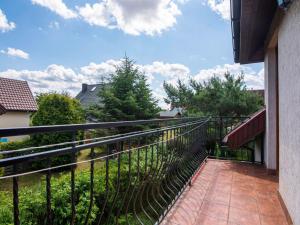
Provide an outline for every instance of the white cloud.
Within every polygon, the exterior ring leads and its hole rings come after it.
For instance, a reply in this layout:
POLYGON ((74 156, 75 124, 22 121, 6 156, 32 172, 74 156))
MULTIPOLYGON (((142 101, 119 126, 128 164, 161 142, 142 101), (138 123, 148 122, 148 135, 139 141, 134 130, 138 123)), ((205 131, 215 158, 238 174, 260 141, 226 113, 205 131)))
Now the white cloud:
POLYGON ((83 19, 85 21, 91 25, 107 27, 109 27, 110 23, 111 23, 110 19, 109 10, 107 6, 104 2, 100 2, 102 3, 96 3, 92 5, 88 4, 87 4, 83 7, 77 7, 79 14, 83 19))
POLYGON ((15 29, 16 26, 14 22, 10 22, 8 21, 6 16, 2 10, 0 8, 0 31, 4 33, 5 32, 15 29))
MULTIPOLYGON (((141 72, 145 73, 149 83, 152 83, 156 76, 161 76, 168 80, 173 79, 177 81, 177 79, 184 79, 190 72, 189 68, 181 64, 173 64, 156 61, 151 64, 144 64, 146 65, 138 64, 137 66, 141 72)), ((97 64, 93 62, 86 66, 80 67, 80 72, 85 76, 90 78, 97 77, 99 80, 102 77, 106 78, 111 74, 115 72, 116 67, 121 64, 121 60, 111 60, 113 59, 97 64)))
MULTIPOLYGON (((115 60, 111 59, 100 63, 99 64, 93 63, 80 67, 78 71, 71 68, 67 68, 61 65, 54 64, 50 65, 44 70, 38 70, 34 71, 30 70, 15 70, 11 69, 1 72, 0 73, 0 77, 5 77, 17 79, 27 80, 34 92, 60 91, 68 91, 73 97, 80 91, 82 82, 92 84, 101 82, 101 77, 107 77, 114 72, 115 72, 116 66, 120 65, 121 60, 115 60)), ((141 71, 145 73, 150 81, 157 79, 155 82, 150 82, 154 97, 159 100, 159 105, 164 108, 168 108, 163 99, 165 96, 161 81, 165 80, 170 83, 175 84, 178 78, 182 79, 186 82, 192 77, 201 82, 210 78, 215 75, 224 80, 224 73, 229 72, 238 76, 243 70, 247 87, 251 89, 262 89, 264 86, 264 72, 263 68, 258 74, 252 68, 236 64, 227 64, 209 69, 200 70, 197 74, 192 74, 189 68, 181 64, 173 64, 156 61, 150 64, 143 64, 137 65, 141 71)))
POLYGON ((99 64, 92 62, 88 65, 80 68, 82 74, 86 75, 87 76, 107 76, 116 71, 116 66, 120 65, 121 61, 120 60, 116 60, 110 59, 112 60, 108 60, 99 64))
POLYGON ((1 50, 1 53, 14 57, 18 57, 24 59, 29 59, 29 54, 23 51, 23 50, 12 48, 8 47, 10 48, 7 48, 7 50, 1 50))
POLYGON ((50 22, 48 27, 52 29, 54 29, 59 30, 60 28, 60 26, 59 22, 55 21, 51 21, 53 22, 50 22))
POLYGON ((38 71, 24 70, 19 70, 19 71, 11 69, 1 72, 0 71, 0 76, 15 79, 19 79, 28 81, 34 93, 35 92, 58 91, 66 91, 73 95, 77 94, 78 90, 80 90, 81 84, 84 80, 84 76, 76 74, 73 70, 60 65, 53 64, 48 66, 45 70, 38 71))
POLYGON ((181 13, 177 5, 174 0, 145 0, 141 1, 131 0, 103 0, 102 2, 93 4, 87 4, 81 7, 77 6, 78 13, 85 21, 91 25, 100 26, 110 28, 117 28, 123 30, 125 33, 133 35, 139 35, 143 33, 149 35, 159 34, 172 27, 176 24, 176 16, 180 15, 181 13))
POLYGON ((189 0, 177 0, 178 3, 182 4, 186 4, 189 0))
MULTIPOLYGON (((128 34, 133 35, 137 35, 144 34, 153 36, 154 35, 159 34, 173 27, 177 22, 176 17, 182 14, 178 7, 178 4, 184 4, 189 0, 145 0, 141 1, 133 0, 102 0, 93 4, 87 3, 81 6, 76 6, 77 12, 67 7, 63 0, 31 0, 33 4, 36 4, 47 8, 66 19, 76 18, 78 16, 90 25, 103 27, 111 29, 119 29, 128 34)), ((56 27, 54 23, 51 27, 56 27)))
POLYGON ((226 64, 224 65, 219 65, 213 68, 200 70, 194 77, 194 79, 201 82, 205 81, 214 76, 220 77, 221 79, 225 79, 224 75, 227 71, 228 72, 236 76, 240 75, 243 71, 244 75, 244 79, 248 89, 263 89, 264 87, 264 70, 262 70, 258 73, 255 72, 252 68, 238 64, 226 64))
POLYGON ((153 80, 156 75, 164 77, 164 79, 166 79, 168 83, 176 84, 176 83, 178 79, 189 81, 190 69, 184 65, 180 64, 174 64, 166 63, 158 61, 156 61, 151 64, 147 65, 139 66, 144 73, 148 76, 148 79, 150 76, 151 81, 153 80))
POLYGON ((164 88, 156 88, 151 92, 153 93, 153 97, 158 100, 158 105, 163 109, 169 109, 169 105, 165 103, 164 98, 166 98, 166 94, 163 89, 164 88))
POLYGON ((156 61, 151 64, 142 66, 141 65, 141 69, 146 73, 157 74, 159 74, 167 78, 181 78, 189 74, 190 72, 189 68, 181 64, 174 64, 166 63, 158 61, 156 61))
POLYGON ((56 13, 65 19, 77 18, 77 14, 72 10, 67 7, 65 3, 61 0, 32 0, 32 3, 35 4, 45 7, 52 11, 56 13))
POLYGON ((215 12, 219 15, 225 20, 230 20, 230 0, 203 0, 203 2, 206 6, 207 5, 215 12))

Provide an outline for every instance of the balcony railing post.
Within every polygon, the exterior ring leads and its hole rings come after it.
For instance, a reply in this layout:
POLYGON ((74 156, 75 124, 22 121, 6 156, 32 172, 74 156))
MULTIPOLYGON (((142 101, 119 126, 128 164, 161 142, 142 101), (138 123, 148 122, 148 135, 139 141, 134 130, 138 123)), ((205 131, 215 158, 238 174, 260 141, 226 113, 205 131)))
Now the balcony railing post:
MULTIPOLYGON (((47 203, 47 225, 52 225, 52 216, 51 199, 51 169, 50 169, 47 170, 46 179, 46 187, 47 203)), ((47 165, 49 169, 51 167, 51 158, 47 159, 47 165)))
MULTIPOLYGON (((14 214, 14 225, 20 225, 19 212, 19 190, 18 177, 13 177, 13 198, 14 214)), ((13 169, 14 174, 17 174, 17 165, 15 165, 14 164, 13 169)))
POLYGON ((223 117, 220 117, 219 120, 220 124, 219 125, 219 146, 221 147, 223 136, 223 117))
MULTIPOLYGON (((70 224, 73 225, 75 224, 76 213, 75 202, 75 171, 76 167, 75 165, 71 165, 71 219, 70 224)), ((72 146, 73 150, 71 154, 71 162, 74 163, 76 162, 76 155, 75 151, 76 143, 76 132, 72 132, 72 146)))

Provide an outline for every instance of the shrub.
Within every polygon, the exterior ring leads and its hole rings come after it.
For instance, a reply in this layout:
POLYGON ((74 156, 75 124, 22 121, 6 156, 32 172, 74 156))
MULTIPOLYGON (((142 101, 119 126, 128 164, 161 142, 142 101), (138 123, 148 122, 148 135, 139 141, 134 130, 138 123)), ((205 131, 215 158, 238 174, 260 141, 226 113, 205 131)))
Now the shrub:
POLYGON ((1 143, 0 146, 0 151, 10 150, 14 150, 30 147, 32 144, 31 140, 28 138, 29 139, 25 139, 21 141, 16 141, 5 143, 1 143))
MULTIPOLYGON (((150 196, 149 201, 153 200, 149 194, 151 187, 163 185, 162 184, 170 181, 167 179, 158 181, 149 179, 149 172, 154 173, 155 168, 159 170, 158 165, 166 159, 154 156, 162 150, 160 148, 156 148, 138 152, 133 150, 131 157, 131 172, 132 180, 128 179, 129 159, 127 153, 120 158, 120 165, 117 158, 110 158, 109 163, 109 184, 108 182, 109 190, 108 195, 106 195, 106 176, 105 161, 99 161, 95 162, 94 178, 94 187, 93 204, 89 218, 88 224, 93 224, 99 216, 103 209, 105 200, 107 199, 103 218, 107 224, 114 224, 113 217, 108 217, 112 212, 112 215, 120 215, 119 224, 127 224, 125 216, 126 203, 130 202, 128 214, 130 224, 134 225, 138 224, 133 213, 133 203, 131 197, 132 195, 138 201, 143 201, 150 196), (143 191, 135 187, 136 183, 141 186, 142 182, 144 186, 143 191), (124 196, 128 189, 129 193, 126 198, 124 196), (153 155, 153 164, 149 162, 153 155), (120 179, 118 182, 118 172, 120 172, 120 179), (118 171, 118 163, 120 166, 120 171, 118 171), (136 179, 139 172, 139 180, 136 179), (148 161, 145 160, 148 156, 148 161), (138 164, 140 169, 138 170, 138 164)), ((19 195, 19 200, 20 218, 21 224, 36 225, 46 224, 46 182, 44 177, 41 182, 33 185, 24 187, 20 182, 19 195)), ((53 220, 53 225, 69 224, 71 219, 71 187, 70 183, 71 179, 70 172, 67 173, 63 172, 59 174, 53 174, 51 181, 51 200, 53 220)), ((90 171, 87 169, 75 172, 75 186, 76 224, 84 224, 90 204, 90 191, 91 187, 90 176, 90 171)), ((12 193, 8 192, 0 191, 0 225, 13 224, 13 219, 12 193)), ((139 203, 135 207, 135 211, 144 222, 149 225, 149 219, 143 214, 139 203)), ((178 159, 180 155, 180 151, 176 150, 176 146, 174 142, 163 152, 174 152, 174 157, 178 159)), ((173 170, 169 170, 165 168, 161 168, 170 180, 178 179, 173 175, 173 170)), ((183 157, 183 166, 185 161, 189 159, 183 157)), ((180 149, 185 148, 181 142, 180 149)), ((177 183, 183 182, 179 179, 177 183)), ((172 166, 170 165, 168 161, 168 167, 172 166)), ((174 170, 178 167, 172 167, 174 170)), ((175 162, 172 158, 171 162, 175 162)), ((166 206, 165 203, 160 203, 166 206)))
MULTIPOLYGON (((66 94, 50 93, 40 94, 37 98, 39 108, 37 112, 32 115, 32 125, 36 126, 47 125, 77 124, 84 122, 83 118, 83 110, 77 100, 70 97, 66 94)), ((32 138, 33 142, 39 145, 45 145, 70 141, 72 140, 72 134, 63 132, 58 133, 44 134, 33 135, 32 138)))
MULTIPOLYGON (((21 141, 17 141, 5 143, 0 143, 0 151, 16 150, 29 147, 32 145, 31 141, 29 138, 21 141)), ((0 176, 3 176, 4 174, 4 169, 2 166, 0 169, 0 176)), ((5 155, 1 154, 0 155, 0 159, 5 157, 5 155)))

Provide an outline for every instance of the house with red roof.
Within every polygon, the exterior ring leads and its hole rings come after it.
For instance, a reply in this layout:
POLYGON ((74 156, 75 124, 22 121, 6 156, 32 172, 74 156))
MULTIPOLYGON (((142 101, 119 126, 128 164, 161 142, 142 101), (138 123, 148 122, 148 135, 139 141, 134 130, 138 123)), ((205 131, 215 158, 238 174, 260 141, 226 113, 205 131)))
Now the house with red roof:
MULTIPOLYGON (((37 104, 27 82, 19 80, 4 78, 0 78, 0 128, 23 127, 28 127, 30 124, 30 113, 37 111, 37 104)), ((4 137, 0 137, 0 142, 5 142, 19 140, 25 137, 10 137, 9 139, 4 137)))

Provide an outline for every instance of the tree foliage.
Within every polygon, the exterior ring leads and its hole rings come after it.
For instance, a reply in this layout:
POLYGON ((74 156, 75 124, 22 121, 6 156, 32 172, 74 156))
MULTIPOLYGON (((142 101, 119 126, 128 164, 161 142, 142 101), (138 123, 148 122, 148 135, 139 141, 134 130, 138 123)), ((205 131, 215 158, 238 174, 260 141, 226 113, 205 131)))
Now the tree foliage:
POLYGON ((79 123, 83 121, 83 112, 79 102, 75 99, 71 98, 68 94, 64 93, 63 94, 53 93, 42 93, 37 96, 38 108, 37 112, 33 114, 32 119, 32 123, 34 126, 45 125, 53 125, 66 124, 79 123))
POLYGON ((201 113, 205 115, 224 116, 241 116, 248 115, 260 109, 263 105, 263 100, 261 96, 247 90, 243 74, 235 78, 235 76, 226 72, 224 81, 221 78, 214 76, 210 79, 202 83, 192 80, 190 81, 189 85, 185 85, 182 81, 179 80, 176 86, 170 84, 164 83, 164 88, 167 95, 165 101, 175 107, 182 107, 190 113, 201 113))
POLYGON ((139 70, 134 64, 134 62, 127 57, 125 57, 121 65, 116 68, 116 72, 112 74, 108 84, 104 86, 103 90, 100 91, 99 96, 101 97, 104 107, 97 105, 92 106, 87 112, 87 116, 96 118, 100 121, 134 120, 145 119, 150 119, 155 117, 159 111, 159 107, 157 106, 157 102, 152 95, 150 88, 145 75, 139 71, 139 70))
MULTIPOLYGON (((75 99, 71 98, 68 94, 48 93, 44 93, 37 96, 38 107, 38 111, 32 115, 32 126, 50 125, 73 124, 83 123, 83 111, 81 107, 79 102, 75 99)), ((54 133, 52 134, 41 134, 32 136, 33 141, 40 145, 44 144, 42 145, 57 143, 68 141, 72 138, 71 134, 63 133, 54 133)))
POLYGON ((168 98, 165 99, 165 102, 172 105, 172 107, 176 107, 187 108, 191 107, 191 101, 190 101, 194 94, 190 87, 180 80, 178 80, 177 85, 176 87, 171 84, 169 84, 166 82, 164 82, 163 86, 168 98))

